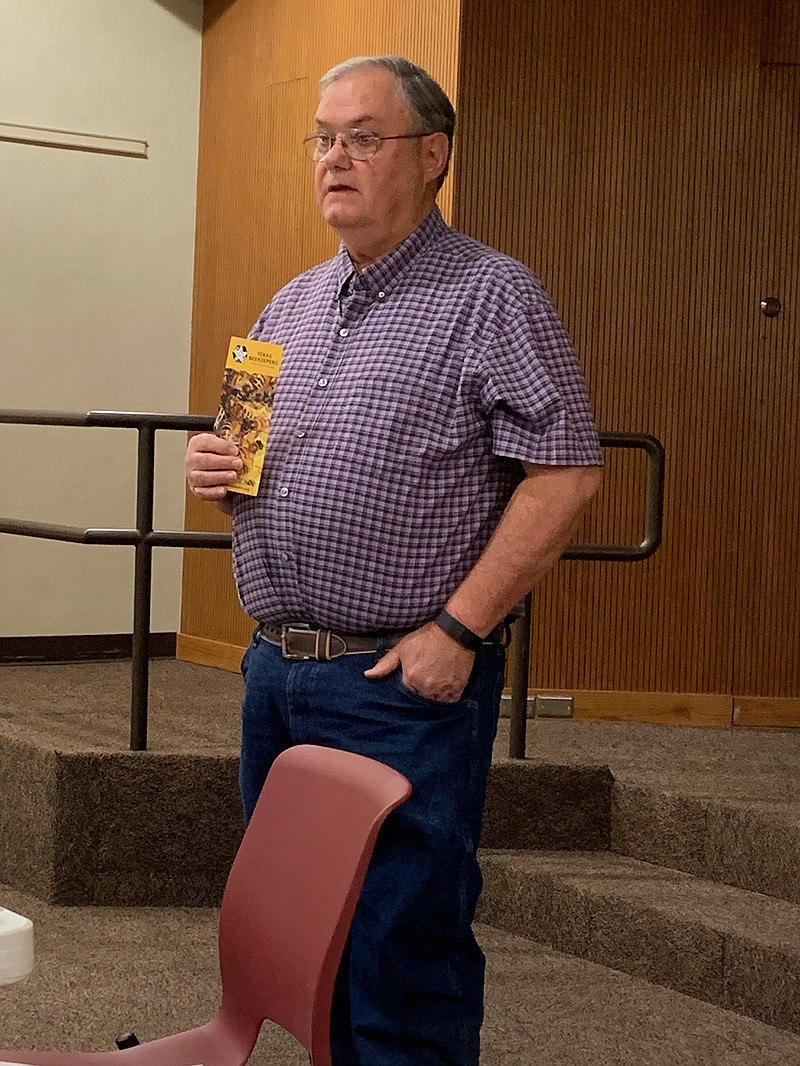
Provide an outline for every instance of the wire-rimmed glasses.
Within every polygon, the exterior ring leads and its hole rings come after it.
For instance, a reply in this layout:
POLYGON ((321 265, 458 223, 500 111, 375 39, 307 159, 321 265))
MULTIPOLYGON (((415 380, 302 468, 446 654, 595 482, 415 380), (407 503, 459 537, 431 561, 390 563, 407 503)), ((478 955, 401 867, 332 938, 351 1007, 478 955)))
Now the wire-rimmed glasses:
POLYGON ((384 140, 413 139, 428 136, 430 131, 389 136, 380 136, 366 130, 354 128, 342 130, 337 135, 320 130, 303 137, 303 146, 310 159, 315 162, 322 160, 331 150, 336 143, 341 144, 343 150, 351 160, 365 160, 373 157, 384 140))

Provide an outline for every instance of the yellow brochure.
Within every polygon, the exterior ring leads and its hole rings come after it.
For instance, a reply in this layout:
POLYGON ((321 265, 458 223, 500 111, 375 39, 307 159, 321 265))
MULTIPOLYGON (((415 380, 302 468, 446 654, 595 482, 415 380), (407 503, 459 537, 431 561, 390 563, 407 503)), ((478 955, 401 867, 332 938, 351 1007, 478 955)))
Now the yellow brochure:
POLYGON ((243 468, 237 479, 228 486, 229 490, 252 496, 257 495, 263 466, 276 382, 283 353, 282 345, 236 337, 231 337, 225 368, 219 409, 213 429, 218 436, 233 440, 238 444, 243 468))

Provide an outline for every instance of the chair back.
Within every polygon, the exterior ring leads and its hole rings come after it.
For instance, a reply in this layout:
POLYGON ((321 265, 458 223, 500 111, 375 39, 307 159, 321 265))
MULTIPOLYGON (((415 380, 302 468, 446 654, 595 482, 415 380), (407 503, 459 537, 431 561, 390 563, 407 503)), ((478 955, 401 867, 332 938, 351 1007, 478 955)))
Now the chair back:
POLYGON ((245 1019, 271 1019, 294 1035, 310 1052, 314 1066, 330 1066, 330 1013, 336 974, 379 829, 389 813, 407 799, 412 789, 405 776, 372 759, 331 748, 301 744, 282 753, 274 762, 231 869, 223 899, 220 920, 220 962, 223 990, 223 1012, 245 1019))

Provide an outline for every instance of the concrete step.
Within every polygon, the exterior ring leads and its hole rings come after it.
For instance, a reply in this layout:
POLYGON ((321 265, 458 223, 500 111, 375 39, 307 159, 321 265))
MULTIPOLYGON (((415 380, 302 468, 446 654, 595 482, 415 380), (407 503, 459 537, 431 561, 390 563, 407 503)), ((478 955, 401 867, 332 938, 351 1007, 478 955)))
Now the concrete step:
POLYGON ((718 795, 727 782, 718 779, 698 791, 698 783, 677 781, 668 786, 616 780, 612 789, 611 850, 620 854, 679 870, 707 879, 800 904, 800 809, 796 802, 784 801, 753 792, 757 782, 749 779, 740 784, 740 795, 731 795, 731 783, 727 785, 728 796, 718 795))
POLYGON ((571 954, 667 987, 780 1028, 800 1032, 800 906, 608 852, 515 852, 494 850, 481 853, 485 884, 479 910, 479 920, 571 954))

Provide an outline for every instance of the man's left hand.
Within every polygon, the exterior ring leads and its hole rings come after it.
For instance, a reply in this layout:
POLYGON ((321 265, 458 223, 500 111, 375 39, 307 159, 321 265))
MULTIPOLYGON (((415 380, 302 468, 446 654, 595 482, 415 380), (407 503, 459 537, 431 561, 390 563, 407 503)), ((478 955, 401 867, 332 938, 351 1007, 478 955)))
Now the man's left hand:
POLYGON ((375 666, 365 672, 365 677, 373 679, 385 677, 401 668, 403 684, 422 697, 441 702, 457 702, 463 693, 473 667, 475 654, 442 631, 435 623, 431 622, 405 636, 382 656, 375 666))

